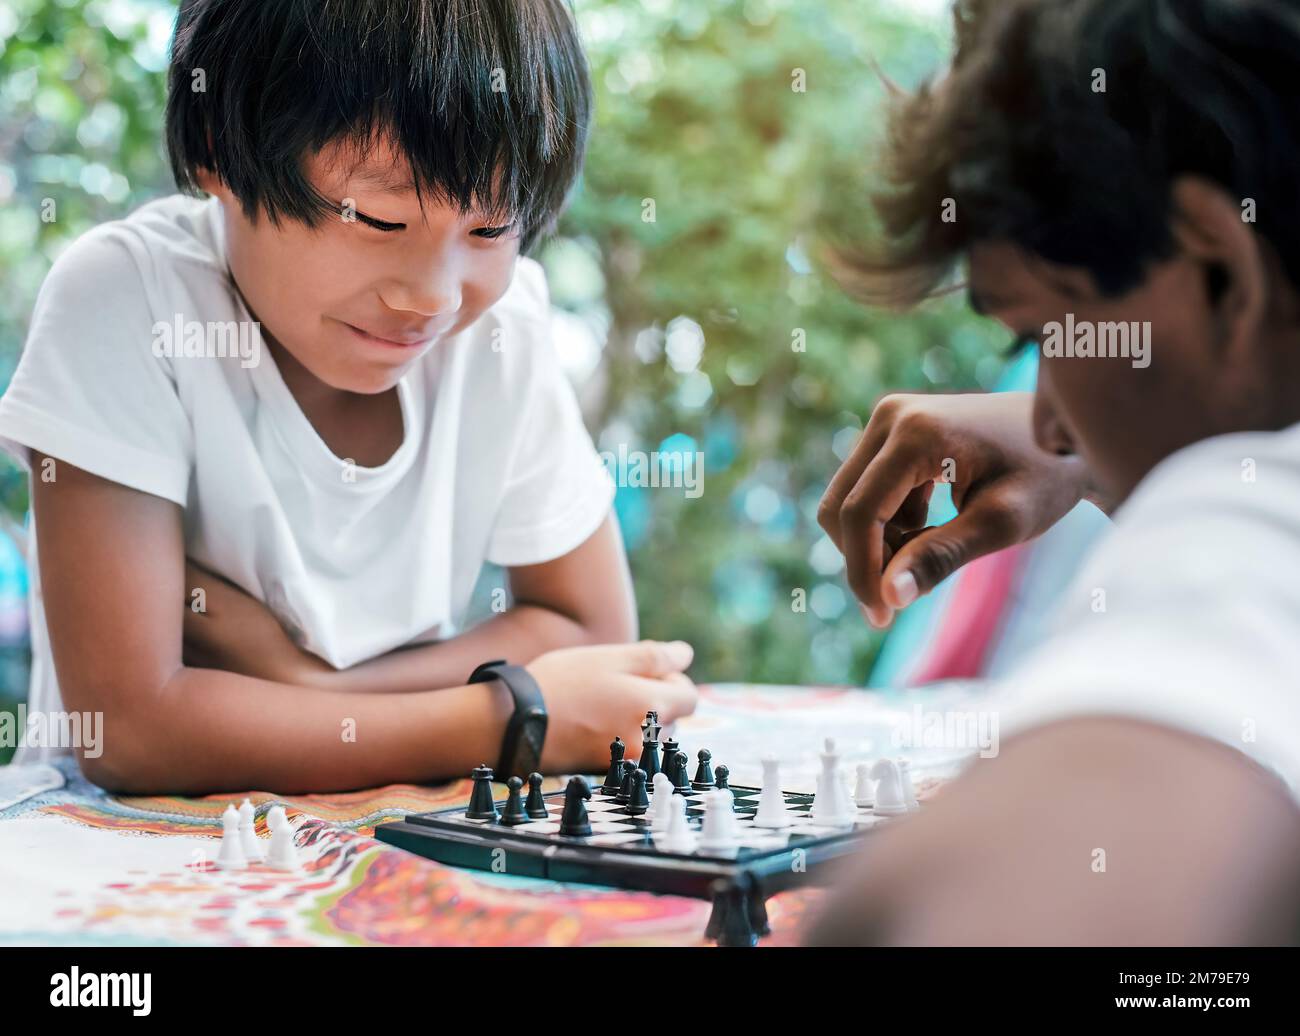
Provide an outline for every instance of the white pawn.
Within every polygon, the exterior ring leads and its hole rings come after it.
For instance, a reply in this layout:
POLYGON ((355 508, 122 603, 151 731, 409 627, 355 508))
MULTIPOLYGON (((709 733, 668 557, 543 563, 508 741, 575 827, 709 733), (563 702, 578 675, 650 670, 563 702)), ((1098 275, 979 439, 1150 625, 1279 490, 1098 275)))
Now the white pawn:
POLYGON ((734 798, 728 789, 716 789, 704 795, 704 814, 703 825, 699 843, 700 848, 711 851, 728 850, 736 847, 737 837, 734 809, 734 798))
POLYGON ((661 840, 659 847, 664 851, 684 854, 693 852, 696 848, 697 836, 691 828, 688 820, 685 796, 674 795, 670 801, 668 828, 661 840))
POLYGON ((907 800, 897 764, 891 759, 881 759, 871 768, 870 775, 876 782, 875 802, 872 811, 878 815, 889 816, 902 814, 908 811, 907 800))
POLYGON ((671 813, 671 805, 674 797, 683 798, 683 796, 674 796, 672 781, 664 772, 657 772, 652 780, 653 788, 650 819, 652 832, 663 832, 667 830, 671 813))
POLYGON ((265 859, 260 842, 256 835, 254 823, 255 810, 249 799, 245 798, 238 811, 240 843, 243 852, 249 863, 261 862, 265 859))
POLYGON ((792 820, 785 808, 784 798, 780 786, 779 763, 776 758, 763 758, 761 762, 763 773, 759 804, 753 823, 755 827, 772 829, 788 827, 792 824, 792 820))
POLYGON ((268 825, 272 830, 269 856, 267 862, 270 867, 284 871, 295 871, 299 869, 297 849, 294 839, 294 830, 288 819, 283 807, 276 805, 268 813, 268 825))
POLYGON ((242 869, 247 866, 247 861, 241 845, 239 829, 239 815, 234 806, 230 804, 223 813, 222 818, 223 831, 218 855, 215 863, 218 868, 231 870, 242 869))
POLYGON ((909 760, 900 756, 896 761, 900 775, 900 780, 906 802, 909 810, 919 810, 919 802, 914 789, 909 760))
POLYGON ((860 763, 856 768, 856 784, 853 797, 857 806, 863 808, 870 808, 874 805, 875 793, 874 782, 871 777, 871 765, 866 763, 860 763))

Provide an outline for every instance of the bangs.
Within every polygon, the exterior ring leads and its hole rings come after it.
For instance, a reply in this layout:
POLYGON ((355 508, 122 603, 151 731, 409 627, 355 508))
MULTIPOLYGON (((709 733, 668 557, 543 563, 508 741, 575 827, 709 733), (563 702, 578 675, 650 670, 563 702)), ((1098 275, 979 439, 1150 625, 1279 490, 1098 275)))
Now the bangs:
POLYGON ((183 188, 196 189, 194 171, 206 167, 221 177, 252 219, 263 209, 274 223, 285 217, 311 225, 336 211, 337 201, 322 197, 303 175, 302 158, 337 143, 362 162, 385 141, 409 164, 410 186, 422 197, 518 221, 524 248, 552 225, 580 171, 591 107, 587 68, 569 11, 560 0, 257 0, 191 0, 182 7, 174 40, 168 107, 168 147, 177 181, 183 188), (203 70, 206 90, 194 90, 196 70, 203 70))

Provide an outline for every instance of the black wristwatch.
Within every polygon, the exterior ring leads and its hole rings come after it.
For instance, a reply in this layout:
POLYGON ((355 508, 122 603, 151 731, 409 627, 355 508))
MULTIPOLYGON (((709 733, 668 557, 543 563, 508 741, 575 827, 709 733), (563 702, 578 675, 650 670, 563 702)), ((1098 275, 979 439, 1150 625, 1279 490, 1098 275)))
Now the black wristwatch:
POLYGON ((496 772, 497 779, 503 781, 512 776, 517 776, 526 781, 529 774, 538 770, 548 724, 548 716, 540 688, 529 672, 521 666, 508 664, 502 659, 480 664, 469 677, 468 684, 498 680, 508 688, 514 701, 515 708, 504 735, 501 755, 496 772))

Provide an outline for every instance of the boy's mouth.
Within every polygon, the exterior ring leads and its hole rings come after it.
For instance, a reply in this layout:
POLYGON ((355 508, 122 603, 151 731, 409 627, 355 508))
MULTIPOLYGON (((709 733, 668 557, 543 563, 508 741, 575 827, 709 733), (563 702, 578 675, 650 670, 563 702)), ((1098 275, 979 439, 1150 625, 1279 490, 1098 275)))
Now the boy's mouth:
POLYGON ((375 333, 343 321, 345 326, 358 338, 368 343, 404 349, 411 349, 426 345, 435 338, 437 334, 426 331, 414 334, 408 333, 375 333))

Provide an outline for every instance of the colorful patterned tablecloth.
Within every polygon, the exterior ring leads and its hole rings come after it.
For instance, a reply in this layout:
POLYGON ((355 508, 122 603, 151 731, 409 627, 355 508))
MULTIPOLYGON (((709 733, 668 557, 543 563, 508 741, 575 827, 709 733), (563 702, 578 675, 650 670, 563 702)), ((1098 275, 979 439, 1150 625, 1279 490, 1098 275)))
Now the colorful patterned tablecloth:
MULTIPOLYGON (((453 869, 378 842, 372 837, 376 823, 468 802, 470 780, 437 787, 398 785, 345 794, 282 796, 250 790, 259 837, 269 838, 265 816, 272 804, 283 804, 295 828, 303 869, 294 875, 260 867, 234 872, 213 869, 224 807, 244 795, 199 798, 111 796, 83 780, 72 763, 59 765, 67 783, 0 810, 0 944, 529 946, 572 945, 703 945, 710 904, 697 900, 453 869)), ((845 752, 845 764, 887 753, 891 732, 912 707, 912 699, 851 689, 722 685, 703 688, 699 711, 675 730, 686 751, 709 747, 716 763, 728 763, 735 784, 755 783, 763 754, 781 756, 788 789, 810 788, 821 739, 834 735, 845 752)), ((763 945, 793 944, 823 893, 807 888, 777 895, 768 902, 772 934, 763 945)), ((952 754, 909 753, 924 793, 955 765, 952 754)))

